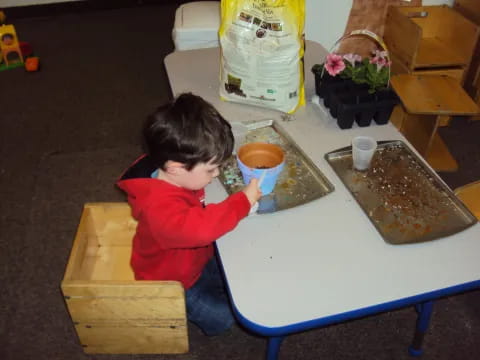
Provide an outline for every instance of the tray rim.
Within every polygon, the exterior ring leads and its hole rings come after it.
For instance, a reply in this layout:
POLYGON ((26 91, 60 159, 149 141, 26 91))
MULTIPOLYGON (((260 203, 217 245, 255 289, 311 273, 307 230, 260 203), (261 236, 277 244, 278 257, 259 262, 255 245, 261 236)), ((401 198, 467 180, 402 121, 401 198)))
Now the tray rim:
POLYGON ((324 183, 327 191, 325 193, 322 197, 336 190, 333 184, 313 162, 310 158, 293 139, 283 128, 276 120, 272 120, 272 127, 279 132, 282 136, 286 138, 295 149, 303 158, 306 163, 315 171, 316 175, 320 177, 324 183))
POLYGON ((449 236, 460 232, 476 224, 478 220, 476 217, 445 183, 436 172, 431 169, 425 162, 425 160, 418 155, 402 140, 383 140, 377 142, 379 148, 383 148, 390 145, 400 144, 415 158, 420 166, 431 176, 435 179, 435 184, 440 186, 442 190, 446 192, 450 200, 454 202, 454 204, 462 210, 462 214, 470 221, 463 226, 447 231, 442 232, 436 235, 425 236, 414 241, 403 242, 401 243, 389 241, 389 238, 382 230, 372 218, 362 204, 358 200, 354 193, 347 184, 343 177, 339 176, 334 166, 332 166, 332 156, 337 154, 350 153, 352 152, 352 146, 343 147, 329 152, 324 155, 325 160, 327 161, 336 175, 342 182, 370 221, 375 227, 386 243, 393 245, 404 245, 425 242, 449 236))
MULTIPOLYGON (((317 182, 322 182, 321 186, 324 192, 321 196, 296 205, 287 207, 270 212, 256 212, 260 215, 274 213, 281 211, 298 207, 319 199, 320 199, 336 190, 333 184, 319 168, 301 148, 297 143, 279 123, 277 120, 268 118, 264 119, 259 119, 242 121, 238 122, 243 124, 251 131, 267 127, 271 127, 289 142, 290 146, 294 148, 303 159, 309 169, 317 179, 317 182)), ((219 179, 221 184, 225 191, 230 195, 232 194, 222 180, 223 173, 222 170, 219 179)), ((271 195, 266 195, 267 197, 271 195)))

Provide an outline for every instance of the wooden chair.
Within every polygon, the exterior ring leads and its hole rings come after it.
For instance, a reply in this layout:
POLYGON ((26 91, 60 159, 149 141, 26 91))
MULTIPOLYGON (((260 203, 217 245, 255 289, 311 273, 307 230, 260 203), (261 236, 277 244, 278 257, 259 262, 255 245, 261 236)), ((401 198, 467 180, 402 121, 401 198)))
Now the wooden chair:
POLYGON ((131 215, 128 203, 87 203, 84 207, 61 287, 66 303, 80 341, 86 353, 124 354, 147 354, 184 353, 188 352, 188 338, 184 290, 181 282, 171 281, 136 281, 132 270, 129 264, 132 240, 137 224, 131 215))
POLYGON ((455 195, 465 204, 476 217, 480 220, 480 180, 479 180, 460 187, 454 190, 455 195))
POLYGON ((392 115, 390 120, 405 136, 436 171, 454 171, 458 170, 458 164, 449 151, 446 145, 437 133, 437 129, 444 118, 450 116, 466 116, 478 114, 480 110, 474 102, 455 79, 449 76, 400 74, 392 77, 391 82, 392 86, 401 100, 403 106, 397 106, 392 115))
MULTIPOLYGON (((456 80, 463 86, 480 33, 479 26, 448 6, 393 6, 389 7, 385 24, 384 39, 389 48, 392 62, 392 74, 406 74, 417 75, 448 76, 456 80)), ((448 126, 453 116, 445 115, 439 118, 438 126, 448 126)), ((448 170, 455 170, 456 164, 452 167, 450 163, 448 170)))

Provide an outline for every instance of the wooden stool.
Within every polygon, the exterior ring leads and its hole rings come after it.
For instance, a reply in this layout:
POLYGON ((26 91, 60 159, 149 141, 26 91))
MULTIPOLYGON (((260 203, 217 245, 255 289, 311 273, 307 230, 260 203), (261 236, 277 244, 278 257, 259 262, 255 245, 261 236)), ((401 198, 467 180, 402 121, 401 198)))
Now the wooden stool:
POLYGON ((84 207, 61 287, 66 303, 80 341, 86 353, 127 354, 147 354, 184 353, 188 352, 188 344, 187 323, 184 290, 181 282, 171 281, 136 281, 129 263, 130 259, 132 241, 137 223, 131 216, 131 211, 128 203, 87 203, 84 207))
POLYGON ((465 204, 476 217, 480 220, 480 180, 479 180, 460 187, 454 190, 455 195, 465 204))
POLYGON ((403 103, 403 107, 397 106, 392 115, 391 120, 421 155, 425 157, 428 163, 437 171, 454 171, 458 170, 458 164, 449 151, 446 145, 437 133, 438 126, 445 117, 463 115, 467 116, 474 115, 480 112, 478 107, 463 89, 457 80, 448 76, 420 75, 400 74, 392 77, 391 82, 392 86, 403 103))

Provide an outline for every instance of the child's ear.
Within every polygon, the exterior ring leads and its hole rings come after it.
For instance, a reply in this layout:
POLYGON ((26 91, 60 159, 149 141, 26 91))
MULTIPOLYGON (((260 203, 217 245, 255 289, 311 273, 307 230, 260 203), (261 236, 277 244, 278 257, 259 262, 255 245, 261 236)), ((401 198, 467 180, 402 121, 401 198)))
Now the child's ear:
POLYGON ((165 168, 166 168, 166 173, 170 175, 178 175, 185 171, 185 166, 183 163, 172 161, 167 161, 165 168))

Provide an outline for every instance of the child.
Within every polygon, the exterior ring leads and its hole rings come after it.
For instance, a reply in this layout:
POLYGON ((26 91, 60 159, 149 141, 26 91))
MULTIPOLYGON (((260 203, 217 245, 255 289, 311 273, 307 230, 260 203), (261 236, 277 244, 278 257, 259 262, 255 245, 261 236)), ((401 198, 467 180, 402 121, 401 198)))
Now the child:
POLYGON ((186 291, 187 317, 208 335, 216 335, 230 328, 234 320, 214 255, 213 242, 236 227, 240 220, 247 216, 251 208, 261 196, 257 178, 252 180, 243 190, 230 196, 218 204, 204 205, 204 187, 219 175, 219 166, 231 155, 234 141, 230 126, 212 105, 192 94, 182 94, 174 101, 161 107, 148 117, 144 130, 144 138, 147 152, 126 171, 118 182, 118 186, 127 193, 133 216, 139 221, 133 242, 131 264, 137 280, 181 280, 186 291))

